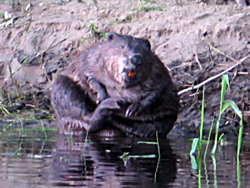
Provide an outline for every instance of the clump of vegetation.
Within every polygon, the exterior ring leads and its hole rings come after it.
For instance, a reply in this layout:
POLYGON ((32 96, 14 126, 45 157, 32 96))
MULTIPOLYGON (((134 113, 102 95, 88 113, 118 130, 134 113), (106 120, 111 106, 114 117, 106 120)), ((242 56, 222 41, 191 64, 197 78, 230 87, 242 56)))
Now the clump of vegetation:
POLYGON ((108 33, 98 31, 98 30, 95 24, 93 23, 91 23, 88 28, 89 28, 90 32, 91 35, 96 38, 100 40, 103 40, 107 38, 106 34, 108 33))
POLYGON ((149 7, 143 6, 135 10, 138 12, 147 11, 151 11, 155 10, 159 11, 163 11, 164 10, 160 7, 149 7))
POLYGON ((141 7, 135 10, 138 12, 146 11, 144 12, 151 11, 155 11, 153 10, 159 11, 163 11, 162 7, 155 7, 151 6, 153 7, 149 6, 145 6, 148 4, 152 4, 156 3, 156 1, 150 0, 144 0, 144 6, 141 7))
MULTIPOLYGON (((238 146, 237 155, 239 155, 241 146, 243 129, 243 118, 242 113, 239 109, 235 102, 231 100, 224 101, 226 89, 230 87, 228 75, 223 75, 222 77, 221 90, 221 94, 220 107, 219 114, 218 118, 216 122, 215 132, 215 136, 213 148, 211 152, 212 156, 213 155, 216 153, 218 142, 223 135, 222 134, 219 138, 219 130, 221 119, 222 114, 230 107, 234 110, 234 112, 238 115, 240 119, 239 126, 239 130, 238 141, 239 139, 238 146)), ((196 139, 193 140, 193 144, 191 152, 192 150, 193 152, 195 148, 198 147, 198 151, 201 153, 202 152, 203 132, 205 104, 205 96, 204 92, 205 90, 205 86, 203 90, 203 95, 201 113, 201 118, 200 133, 200 137, 196 139)), ((212 125, 210 131, 212 131, 213 127, 212 125)))
POLYGON ((156 3, 156 1, 148 0, 144 0, 145 4, 152 3, 156 3))
MULTIPOLYGON (((222 77, 221 90, 221 94, 220 107, 218 119, 217 118, 215 129, 215 135, 213 147, 211 152, 211 156, 213 163, 215 172, 215 176, 214 178, 217 182, 216 169, 216 162, 215 155, 217 148, 218 144, 222 140, 223 134, 219 136, 219 129, 222 115, 230 106, 234 111, 240 118, 239 126, 239 130, 237 148, 237 179, 240 180, 240 163, 239 157, 241 149, 242 142, 243 128, 243 117, 242 113, 239 109, 235 102, 231 100, 224 101, 226 89, 230 87, 228 75, 223 75, 222 77)), ((202 106, 201 109, 201 121, 200 130, 199 134, 200 134, 199 138, 197 138, 193 139, 190 155, 192 166, 192 168, 197 170, 198 168, 198 182, 200 186, 201 184, 201 180, 202 174, 201 176, 202 162, 202 144, 206 142, 206 146, 204 154, 203 160, 205 171, 206 173, 206 158, 208 150, 208 146, 210 142, 211 135, 213 128, 213 122, 211 125, 210 131, 209 133, 208 140, 203 140, 203 127, 204 123, 205 103, 205 85, 203 88, 202 106), (197 148, 198 150, 198 155, 196 160, 193 154, 195 153, 195 152, 197 148)), ((240 181, 239 182, 239 186, 240 185, 240 181)))
MULTIPOLYGON (((158 172, 161 159, 160 144, 159 142, 158 131, 156 131, 156 142, 142 141, 138 141, 138 144, 144 144, 157 145, 157 149, 158 153, 158 158, 156 167, 154 175, 154 180, 156 183, 157 176, 157 172, 158 172)), ((124 161, 122 162, 127 163, 129 159, 136 158, 156 158, 157 156, 157 155, 153 154, 145 155, 130 155, 128 154, 130 153, 126 152, 121 156, 119 157, 124 161)))

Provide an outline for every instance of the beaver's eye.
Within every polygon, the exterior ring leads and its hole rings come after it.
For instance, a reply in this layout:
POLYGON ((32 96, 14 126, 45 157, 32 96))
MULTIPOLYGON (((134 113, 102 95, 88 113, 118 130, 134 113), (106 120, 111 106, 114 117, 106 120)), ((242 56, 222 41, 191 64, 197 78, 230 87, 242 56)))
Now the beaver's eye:
POLYGON ((126 47, 123 45, 119 46, 123 49, 126 47))
POLYGON ((142 57, 139 55, 134 55, 130 57, 130 59, 131 63, 137 66, 137 65, 141 65, 142 63, 142 57))

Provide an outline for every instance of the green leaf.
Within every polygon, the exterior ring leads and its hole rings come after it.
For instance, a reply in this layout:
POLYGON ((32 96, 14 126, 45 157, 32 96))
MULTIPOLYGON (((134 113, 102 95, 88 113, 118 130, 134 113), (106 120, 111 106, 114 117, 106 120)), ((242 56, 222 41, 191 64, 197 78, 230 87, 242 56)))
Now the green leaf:
POLYGON ((222 78, 221 95, 221 105, 224 100, 225 94, 227 87, 229 87, 229 79, 228 75, 223 75, 222 78))
POLYGON ((240 110, 235 102, 231 100, 227 100, 223 106, 221 112, 222 113, 230 106, 231 106, 236 114, 241 118, 242 118, 242 114, 241 110, 240 110))
POLYGON ((138 12, 145 11, 150 11, 155 10, 162 11, 164 10, 160 7, 143 7, 145 6, 138 8, 137 10, 138 12))
POLYGON ((227 87, 229 87, 230 89, 229 76, 226 74, 222 76, 222 83, 223 81, 225 85, 226 83, 227 87))
POLYGON ((223 140, 224 133, 222 133, 219 138, 218 141, 220 144, 223 140))
POLYGON ((192 169, 197 170, 198 168, 198 167, 195 157, 192 155, 190 155, 191 161, 192 169))
POLYGON ((227 100, 224 105, 223 105, 220 113, 222 114, 230 105, 231 107, 231 102, 233 101, 227 100))
POLYGON ((192 144, 191 149, 189 154, 192 155, 196 150, 197 146, 199 142, 199 138, 194 138, 192 144))
POLYGON ((152 142, 146 141, 139 141, 136 143, 141 144, 151 144, 155 145, 159 143, 155 142, 151 141, 152 142))
POLYGON ((231 101, 231 106, 234 110, 237 115, 241 118, 243 118, 242 115, 242 113, 235 102, 233 101, 231 101))
POLYGON ((121 156, 119 157, 122 159, 126 158, 124 159, 137 158, 156 158, 156 155, 155 154, 141 155, 128 155, 128 153, 125 153, 121 156))

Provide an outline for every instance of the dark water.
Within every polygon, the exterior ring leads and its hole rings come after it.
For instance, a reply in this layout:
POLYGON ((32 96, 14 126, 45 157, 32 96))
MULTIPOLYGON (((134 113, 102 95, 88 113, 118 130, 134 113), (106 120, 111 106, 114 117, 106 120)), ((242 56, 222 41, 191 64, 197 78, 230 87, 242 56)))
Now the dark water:
POLYGON ((159 160, 157 145, 152 144, 138 143, 138 141, 156 141, 153 139, 135 138, 97 139, 86 140, 83 138, 73 138, 69 136, 63 136, 59 135, 54 132, 44 132, 40 130, 31 129, 23 130, 14 129, 8 130, 3 129, 0 133, 0 188, 17 187, 21 188, 38 187, 96 187, 113 188, 126 187, 130 188, 143 187, 230 187, 250 187, 250 153, 248 149, 249 144, 247 141, 243 146, 243 150, 240 159, 240 165, 237 166, 236 153, 236 145, 230 143, 222 147, 219 147, 214 159, 208 155, 206 159, 201 161, 201 176, 198 175, 199 171, 194 169, 195 163, 192 165, 189 154, 191 143, 181 138, 159 140, 160 144, 160 158, 159 160), (126 152, 135 158, 124 159, 120 158, 126 152))

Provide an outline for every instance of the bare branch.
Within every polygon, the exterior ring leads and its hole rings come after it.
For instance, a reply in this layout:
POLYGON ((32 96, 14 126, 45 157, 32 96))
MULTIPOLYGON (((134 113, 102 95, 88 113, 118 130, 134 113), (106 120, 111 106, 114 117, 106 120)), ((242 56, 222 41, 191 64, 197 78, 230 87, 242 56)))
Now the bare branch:
POLYGON ((239 60, 239 61, 230 56, 229 56, 223 52, 213 46, 211 46, 213 45, 209 42, 206 43, 215 51, 223 55, 229 59, 236 63, 237 64, 235 64, 227 69, 216 75, 211 77, 204 81, 199 84, 196 85, 182 90, 178 92, 178 95, 182 95, 182 94, 192 90, 197 89, 208 83, 213 80, 214 80, 219 77, 220 77, 224 74, 233 69, 244 62, 244 61, 250 57, 250 55, 247 56, 239 60))

